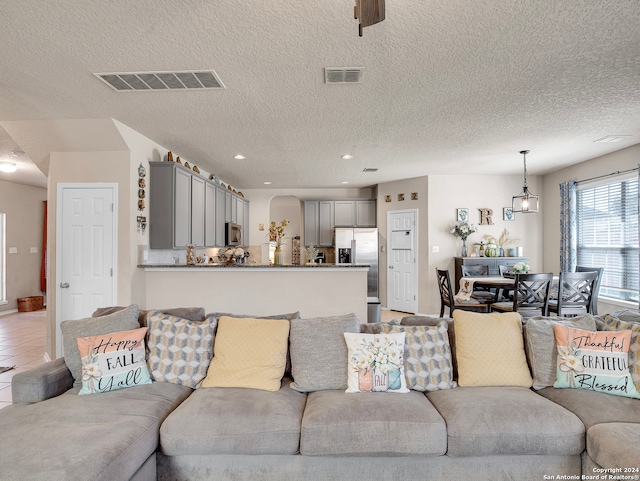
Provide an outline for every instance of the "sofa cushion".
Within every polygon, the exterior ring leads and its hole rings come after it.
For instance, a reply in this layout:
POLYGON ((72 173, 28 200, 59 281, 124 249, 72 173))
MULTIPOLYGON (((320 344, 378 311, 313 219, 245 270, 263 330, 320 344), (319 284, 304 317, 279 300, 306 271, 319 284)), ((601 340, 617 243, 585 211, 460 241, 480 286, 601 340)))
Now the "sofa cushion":
POLYGON ((590 331, 596 331, 596 324, 594 318, 589 314, 573 318, 535 316, 526 319, 524 327, 525 350, 533 378, 533 388, 537 390, 554 385, 556 380, 557 360, 557 350, 553 325, 555 324, 566 325, 590 331))
MULTIPOLYGON (((205 312, 203 307, 186 307, 182 308, 158 309, 164 314, 187 319, 195 322, 198 321, 202 321, 205 317, 205 312)), ((91 317, 100 317, 117 312, 126 308, 118 305, 110 307, 99 308, 93 313, 91 317)), ((138 320, 141 327, 147 327, 147 316, 152 310, 143 310, 139 310, 138 320)))
POLYGON ((129 480, 157 448, 159 427, 167 415, 193 391, 189 388, 167 383, 154 383, 90 396, 77 396, 78 388, 74 388, 64 394, 38 403, 13 405, 0 410, 0 477, 4 481, 45 480, 87 480, 98 481, 129 480))
POLYGON ((290 343, 290 350, 292 365, 292 371, 294 382, 290 385, 293 389, 303 392, 308 392, 327 389, 347 389, 347 349, 344 337, 345 332, 360 333, 360 325, 357 315, 352 313, 346 315, 320 318, 302 319, 291 320, 290 343))
POLYGON ((637 391, 629 370, 629 356, 628 352, 631 335, 630 330, 611 332, 593 332, 562 326, 555 324, 554 328, 558 352, 558 362, 557 379, 553 387, 562 388, 574 388, 591 390, 640 399, 640 395, 637 391))
POLYGON ((446 452, 446 426, 442 418, 421 392, 414 391, 402 396, 391 393, 365 393, 354 395, 337 390, 328 390, 309 393, 304 413, 299 451, 304 455, 395 455, 410 454, 440 456, 446 452))
POLYGON ((460 387, 452 390, 431 392, 426 395, 445 420, 447 426, 448 446, 447 455, 452 456, 529 455, 578 455, 584 450, 584 426, 574 414, 528 389, 521 387, 476 387, 464 388, 460 387))
POLYGON ((376 323, 364 323, 360 324, 360 333, 376 334, 386 332, 383 328, 394 325, 400 325, 400 321, 393 319, 389 321, 384 321, 376 323))
POLYGON ((631 330, 631 335, 629 349, 629 367, 632 377, 637 389, 640 393, 640 324, 638 321, 638 314, 626 314, 626 310, 624 315, 623 313, 624 320, 614 315, 606 315, 604 318, 604 325, 602 330, 607 331, 612 331, 631 330), (629 321, 624 319, 630 319, 629 321))
POLYGON ((289 320, 273 320, 242 318, 234 318, 223 316, 219 320, 213 348, 214 356, 208 369, 206 377, 202 383, 202 387, 235 387, 259 389, 278 392, 285 369, 289 331, 289 320))
POLYGON ((79 393, 80 395, 102 393, 132 387, 137 385, 150 384, 151 380, 145 358, 146 352, 144 340, 148 328, 139 328, 134 330, 117 332, 102 335, 86 337, 77 339, 78 347, 82 361, 82 388, 79 393))
POLYGON ((74 379, 74 386, 80 386, 82 375, 82 363, 77 342, 77 338, 107 334, 113 332, 123 331, 136 329, 140 327, 138 320, 138 308, 135 304, 126 308, 98 318, 88 318, 76 320, 67 320, 61 322, 60 327, 63 338, 64 359, 74 379))
POLYGON ((181 384, 195 389, 197 385, 206 375, 213 353, 213 340, 217 323, 217 319, 209 318, 202 321, 192 321, 188 319, 170 315, 157 311, 150 311, 147 320, 149 330, 147 346, 148 350, 148 358, 147 363, 153 380, 181 384))
POLYGON ((577 389, 561 389, 550 387, 541 390, 537 393, 566 408, 578 416, 587 429, 596 424, 612 422, 640 422, 640 401, 630 398, 592 391, 577 389))
MULTIPOLYGON (((587 450, 591 459, 601 467, 607 469, 640 469, 640 455, 639 451, 640 441, 640 423, 606 423, 593 426, 587 431, 587 450)), ((638 476, 638 471, 618 471, 614 473, 630 476, 638 476)))
POLYGON ((185 455, 238 454, 297 454, 299 447, 300 427, 306 396, 289 388, 290 380, 284 379, 280 390, 274 392, 261 390, 234 388, 220 388, 198 389, 164 421, 160 430, 160 444, 163 454, 171 456, 185 455))
POLYGON ((465 387, 478 386, 512 386, 529 387, 533 384, 526 358, 524 347, 521 316, 516 312, 484 314, 459 310, 455 310, 453 314, 456 337, 456 345, 458 368, 458 384, 465 387))
POLYGON ((453 371, 451 353, 448 337, 448 326, 446 321, 442 320, 435 326, 383 326, 383 332, 402 332, 406 333, 404 353, 404 367, 408 388, 422 392, 453 388, 456 384, 453 380, 453 371))

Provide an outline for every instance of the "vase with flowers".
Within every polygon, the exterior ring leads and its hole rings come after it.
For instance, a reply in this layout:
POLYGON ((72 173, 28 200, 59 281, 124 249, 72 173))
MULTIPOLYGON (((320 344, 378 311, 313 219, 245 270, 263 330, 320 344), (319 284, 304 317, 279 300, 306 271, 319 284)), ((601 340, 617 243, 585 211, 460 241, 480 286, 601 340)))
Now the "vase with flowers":
POLYGON ((274 265, 284 265, 282 247, 284 245, 286 238, 285 227, 289 225, 290 221, 286 219, 282 219, 278 225, 273 221, 270 222, 269 233, 269 241, 275 245, 274 258, 274 265))
POLYGON ((470 234, 478 231, 475 225, 464 221, 459 221, 451 228, 450 233, 462 240, 462 244, 461 257, 467 257, 468 253, 466 241, 470 234))

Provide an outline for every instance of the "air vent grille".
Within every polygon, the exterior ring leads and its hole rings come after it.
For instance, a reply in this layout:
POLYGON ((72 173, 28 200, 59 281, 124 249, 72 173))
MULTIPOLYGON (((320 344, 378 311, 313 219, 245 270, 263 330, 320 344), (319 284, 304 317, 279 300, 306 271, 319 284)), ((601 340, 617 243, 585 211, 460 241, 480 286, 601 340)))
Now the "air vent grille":
POLYGON ((612 143, 622 141, 627 139, 631 135, 608 135, 606 136, 601 138, 594 141, 594 142, 607 143, 612 143))
POLYGON ((339 68, 325 68, 325 82, 329 84, 362 83, 363 79, 364 68, 360 67, 343 67, 339 68))
POLYGON ((215 89, 224 89, 225 87, 212 69, 207 71, 152 72, 106 73, 93 74, 97 77, 119 92, 146 91, 171 90, 192 90, 215 89))
POLYGON ((378 170, 378 168, 365 168, 364 167, 363 172, 377 172, 378 170))

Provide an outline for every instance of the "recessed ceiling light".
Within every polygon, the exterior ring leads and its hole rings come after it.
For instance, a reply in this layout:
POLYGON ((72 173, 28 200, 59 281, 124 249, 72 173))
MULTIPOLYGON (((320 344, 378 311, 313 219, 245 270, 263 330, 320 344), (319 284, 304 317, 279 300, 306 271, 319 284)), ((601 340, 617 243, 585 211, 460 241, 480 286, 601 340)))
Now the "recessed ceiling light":
POLYGON ((9 162, 1 161, 0 164, 0 171, 7 173, 12 173, 16 171, 17 170, 17 166, 14 162, 9 162))
POLYGON ((238 154, 234 156, 234 159, 238 160, 242 160, 246 159, 246 157, 240 154, 238 154))
POLYGON ((342 181, 341 184, 349 184, 349 181, 342 181))
POLYGON ((345 160, 349 160, 353 159, 353 155, 349 154, 346 154, 341 156, 341 159, 345 160))
POLYGON ((266 181, 262 183, 265 185, 270 185, 273 183, 269 181, 266 181))

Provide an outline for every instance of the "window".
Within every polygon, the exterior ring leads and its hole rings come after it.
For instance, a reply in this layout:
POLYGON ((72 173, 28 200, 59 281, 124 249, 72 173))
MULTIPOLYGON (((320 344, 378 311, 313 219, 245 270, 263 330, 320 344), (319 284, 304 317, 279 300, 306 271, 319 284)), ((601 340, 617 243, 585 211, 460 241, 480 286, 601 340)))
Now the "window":
POLYGON ((638 181, 635 177, 597 186, 580 188, 577 193, 577 264, 583 266, 604 267, 600 291, 601 296, 638 303, 639 275, 638 215, 638 181))
POLYGON ((6 259, 5 236, 5 214, 0 212, 0 304, 7 304, 6 293, 6 259))

